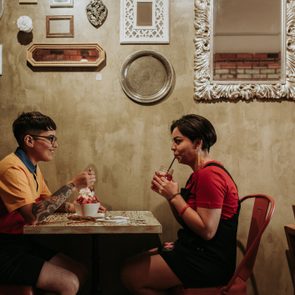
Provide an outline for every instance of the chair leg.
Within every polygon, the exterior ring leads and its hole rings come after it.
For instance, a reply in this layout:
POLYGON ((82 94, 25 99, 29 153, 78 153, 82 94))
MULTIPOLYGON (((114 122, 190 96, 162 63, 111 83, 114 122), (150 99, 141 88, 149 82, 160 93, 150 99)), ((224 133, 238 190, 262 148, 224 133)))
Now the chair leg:
POLYGON ((35 294, 32 287, 31 286, 27 286, 9 285, 0 285, 0 295, 33 295, 35 294))

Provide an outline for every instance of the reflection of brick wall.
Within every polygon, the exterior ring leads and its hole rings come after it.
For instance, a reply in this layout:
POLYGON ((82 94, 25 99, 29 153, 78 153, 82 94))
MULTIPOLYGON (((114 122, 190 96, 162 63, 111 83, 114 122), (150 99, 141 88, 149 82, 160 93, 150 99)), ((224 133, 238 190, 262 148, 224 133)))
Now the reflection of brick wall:
POLYGON ((95 62, 99 56, 98 51, 94 49, 42 49, 38 49, 38 48, 33 51, 33 59, 37 61, 83 61, 87 60, 89 62, 95 62))
POLYGON ((280 70, 281 66, 280 53, 215 53, 214 56, 214 80, 280 80, 280 70))

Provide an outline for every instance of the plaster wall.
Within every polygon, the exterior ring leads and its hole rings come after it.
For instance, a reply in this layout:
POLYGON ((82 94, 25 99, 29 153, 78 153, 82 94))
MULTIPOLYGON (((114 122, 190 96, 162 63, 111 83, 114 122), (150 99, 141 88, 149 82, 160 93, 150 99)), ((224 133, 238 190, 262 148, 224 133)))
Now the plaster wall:
MULTIPOLYGON (((161 164, 168 165, 171 160, 169 126, 171 121, 187 113, 201 114, 211 120, 215 126, 218 134, 218 141, 211 154, 223 163, 231 172, 239 187, 240 195, 256 193, 263 193, 271 195, 275 198, 277 207, 275 214, 263 238, 257 259, 255 274, 260 295, 283 295, 292 294, 292 286, 285 256, 286 242, 283 228, 284 224, 295 222, 291 207, 294 202, 295 183, 294 162, 295 155, 294 140, 295 104, 291 102, 271 103, 267 102, 207 103, 196 103, 193 99, 194 5, 193 0, 170 0, 170 45, 119 45, 119 18, 120 9, 119 0, 104 0, 109 12, 106 22, 98 30, 88 22, 85 12, 86 0, 75 0, 74 8, 50 8, 48 1, 39 0, 37 5, 19 5, 17 0, 6 0, 3 16, 0 21, 0 44, 3 44, 3 74, 0 78, 0 124, 1 128, 0 153, 1 158, 17 147, 11 131, 11 123, 21 111, 39 110, 53 117, 58 126, 59 147, 54 161, 40 165, 52 191, 58 188, 74 175, 90 164, 94 165, 97 175, 96 191, 105 205, 115 210, 151 210, 163 225, 162 240, 174 239, 177 226, 165 201, 150 190, 150 182, 153 172, 161 164), (106 66, 101 70, 102 80, 96 80, 97 72, 81 71, 70 72, 64 71, 34 71, 26 65, 26 50, 29 45, 22 45, 18 39, 16 20, 20 15, 29 15, 33 20, 33 43, 97 42, 105 49, 107 56, 106 66), (171 95, 157 104, 148 106, 136 104, 125 96, 120 86, 120 67, 129 54, 142 49, 154 49, 166 56, 173 65, 176 73, 176 83, 171 95), (70 14, 75 16, 75 39, 46 39, 45 30, 45 15, 70 14)), ((174 177, 182 186, 191 170, 175 163, 174 177)), ((240 238, 244 237, 246 228, 242 221, 240 225, 240 238)))

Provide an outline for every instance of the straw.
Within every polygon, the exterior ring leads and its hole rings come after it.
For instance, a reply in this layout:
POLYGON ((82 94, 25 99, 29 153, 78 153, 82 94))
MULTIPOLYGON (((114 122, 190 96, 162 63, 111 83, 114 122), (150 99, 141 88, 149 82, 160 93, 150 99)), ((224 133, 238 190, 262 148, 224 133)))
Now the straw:
POLYGON ((174 157, 170 164, 168 170, 167 168, 167 172, 168 174, 170 170, 176 158, 177 157, 174 157))

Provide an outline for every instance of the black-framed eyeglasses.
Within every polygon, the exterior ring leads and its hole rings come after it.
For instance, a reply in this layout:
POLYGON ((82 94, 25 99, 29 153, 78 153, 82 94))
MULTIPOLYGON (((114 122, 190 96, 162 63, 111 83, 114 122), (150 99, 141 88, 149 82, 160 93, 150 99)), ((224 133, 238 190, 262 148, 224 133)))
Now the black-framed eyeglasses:
POLYGON ((37 135, 31 135, 30 133, 30 137, 31 136, 35 139, 42 138, 47 139, 52 145, 55 144, 56 140, 57 142, 57 137, 54 135, 45 136, 37 135))

